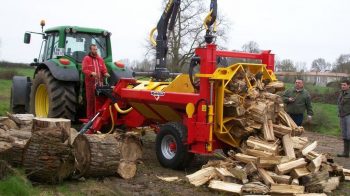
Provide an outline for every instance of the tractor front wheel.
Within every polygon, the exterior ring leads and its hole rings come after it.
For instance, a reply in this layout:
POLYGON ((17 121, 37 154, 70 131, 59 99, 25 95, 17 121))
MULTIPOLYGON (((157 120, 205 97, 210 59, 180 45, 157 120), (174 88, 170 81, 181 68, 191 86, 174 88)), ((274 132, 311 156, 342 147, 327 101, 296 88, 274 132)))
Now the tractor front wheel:
POLYGON ((55 79, 52 75, 49 70, 45 69, 40 69, 36 74, 34 79, 33 79, 31 92, 30 97, 30 110, 34 115, 38 117, 63 118, 69 119, 75 121, 76 108, 77 100, 74 85, 74 83, 68 82, 59 81, 55 79))
POLYGON ((161 165, 167 168, 178 169, 182 169, 187 167, 192 160, 195 154, 189 152, 187 144, 186 145, 187 139, 187 128, 183 124, 179 123, 175 123, 171 122, 173 123, 168 123, 162 126, 161 127, 159 132, 156 138, 156 152, 157 158, 161 165))

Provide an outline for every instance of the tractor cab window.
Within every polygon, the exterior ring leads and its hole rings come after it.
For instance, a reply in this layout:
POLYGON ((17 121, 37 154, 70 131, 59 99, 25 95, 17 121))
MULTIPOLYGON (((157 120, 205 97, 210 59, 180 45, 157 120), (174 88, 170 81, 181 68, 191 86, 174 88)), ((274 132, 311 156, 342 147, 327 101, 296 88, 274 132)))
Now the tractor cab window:
POLYGON ((70 33, 66 35, 65 55, 69 56, 73 58, 78 62, 82 62, 83 58, 88 54, 90 45, 93 44, 97 45, 99 55, 104 59, 107 55, 107 50, 106 52, 107 44, 106 39, 107 38, 102 35, 94 34, 74 33, 70 33))
POLYGON ((42 54, 42 57, 43 61, 49 60, 50 59, 55 58, 53 51, 55 51, 58 47, 59 38, 58 33, 51 33, 47 35, 46 43, 45 44, 45 48, 42 54))

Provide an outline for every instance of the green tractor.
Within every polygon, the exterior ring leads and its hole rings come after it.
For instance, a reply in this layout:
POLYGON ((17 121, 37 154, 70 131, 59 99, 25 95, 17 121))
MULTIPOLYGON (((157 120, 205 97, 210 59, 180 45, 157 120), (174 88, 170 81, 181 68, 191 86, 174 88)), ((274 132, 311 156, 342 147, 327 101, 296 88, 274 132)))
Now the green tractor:
POLYGON ((122 63, 112 62, 112 53, 110 37, 111 33, 103 29, 89 28, 74 26, 61 26, 48 29, 44 31, 45 22, 41 21, 42 32, 26 32, 24 36, 24 43, 30 44, 31 34, 40 34, 43 38, 39 55, 30 65, 35 67, 35 71, 33 79, 21 76, 14 76, 11 94, 11 110, 15 113, 31 113, 38 117, 66 118, 75 121, 79 118, 85 117, 85 111, 86 103, 85 94, 84 75, 82 72, 82 60, 88 54, 90 45, 94 44, 98 47, 98 51, 100 55, 104 60, 109 73, 111 76, 108 82, 113 86, 121 77, 132 77, 132 72, 125 67, 122 63))

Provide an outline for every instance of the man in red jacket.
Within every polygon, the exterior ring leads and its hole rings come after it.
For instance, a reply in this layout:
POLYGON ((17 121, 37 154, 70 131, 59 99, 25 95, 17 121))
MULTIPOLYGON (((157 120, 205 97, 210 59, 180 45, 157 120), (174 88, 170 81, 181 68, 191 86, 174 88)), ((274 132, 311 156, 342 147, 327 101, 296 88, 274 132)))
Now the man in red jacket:
POLYGON ((90 44, 90 53, 86 56, 84 58, 82 64, 82 70, 85 75, 85 89, 86 93, 87 109, 87 116, 89 119, 93 117, 96 112, 95 109, 95 87, 98 85, 102 85, 104 77, 108 77, 110 76, 107 71, 104 61, 98 54, 97 52, 98 50, 96 45, 92 44, 91 46, 90 44))

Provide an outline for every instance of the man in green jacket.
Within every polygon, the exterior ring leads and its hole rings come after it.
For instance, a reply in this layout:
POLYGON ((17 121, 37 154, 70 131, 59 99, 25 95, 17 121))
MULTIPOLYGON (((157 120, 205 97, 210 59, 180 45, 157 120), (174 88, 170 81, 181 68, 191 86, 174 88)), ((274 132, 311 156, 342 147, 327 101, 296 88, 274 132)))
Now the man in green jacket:
POLYGON ((345 80, 341 82, 341 91, 338 98, 338 115, 340 119, 340 128, 341 128, 344 145, 344 150, 342 154, 339 154, 336 156, 341 157, 349 157, 350 143, 350 82, 349 80, 345 80))
POLYGON ((303 80, 299 79, 298 78, 295 82, 295 87, 291 89, 286 90, 283 95, 283 100, 285 104, 286 108, 285 106, 287 112, 298 126, 301 126, 303 120, 305 109, 307 112, 307 116, 308 114, 307 121, 311 121, 313 114, 313 112, 311 102, 311 97, 309 93, 304 87, 303 80))

